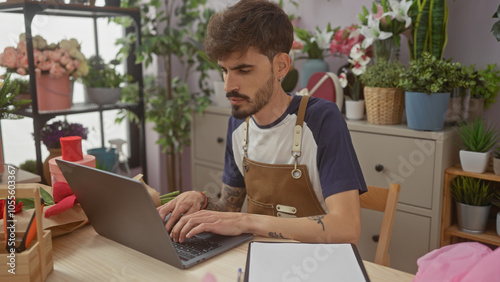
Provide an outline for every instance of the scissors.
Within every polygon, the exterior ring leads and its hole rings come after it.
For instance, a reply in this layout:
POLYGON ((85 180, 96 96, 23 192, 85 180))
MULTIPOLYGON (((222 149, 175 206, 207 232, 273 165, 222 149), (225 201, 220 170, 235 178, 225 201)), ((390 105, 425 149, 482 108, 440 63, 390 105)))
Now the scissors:
MULTIPOLYGON (((7 205, 4 208, 3 220, 5 239, 5 245, 7 252, 11 252, 11 249, 14 249, 18 253, 25 251, 35 236, 37 232, 36 216, 36 212, 34 212, 27 227, 26 231, 19 246, 13 248, 8 242, 8 238, 15 238, 15 229, 11 228, 7 228, 7 205)), ((43 212, 44 201, 45 200, 41 199, 41 207, 43 212)))

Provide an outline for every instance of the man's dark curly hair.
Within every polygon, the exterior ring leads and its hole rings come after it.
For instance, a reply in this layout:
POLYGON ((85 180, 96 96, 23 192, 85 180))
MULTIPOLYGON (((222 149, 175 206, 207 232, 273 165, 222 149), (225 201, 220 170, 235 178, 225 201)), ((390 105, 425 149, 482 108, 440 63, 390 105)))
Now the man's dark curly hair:
POLYGON ((288 16, 278 4, 264 0, 242 0, 234 5, 227 8, 223 11, 212 16, 208 25, 207 36, 204 43, 204 49, 208 56, 213 61, 223 59, 234 52, 239 52, 244 53, 251 47, 255 48, 262 54, 267 56, 271 60, 279 53, 289 53, 293 42, 293 27, 288 16))

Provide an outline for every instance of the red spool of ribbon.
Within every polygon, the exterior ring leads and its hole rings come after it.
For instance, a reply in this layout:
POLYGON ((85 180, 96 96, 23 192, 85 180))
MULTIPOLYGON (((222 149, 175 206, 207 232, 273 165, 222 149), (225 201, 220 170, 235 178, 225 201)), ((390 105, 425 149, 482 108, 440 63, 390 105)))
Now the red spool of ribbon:
POLYGON ((79 136, 70 136, 66 137, 61 137, 60 140, 62 152, 62 159, 68 161, 79 161, 83 159, 83 156, 81 142, 82 138, 79 136))

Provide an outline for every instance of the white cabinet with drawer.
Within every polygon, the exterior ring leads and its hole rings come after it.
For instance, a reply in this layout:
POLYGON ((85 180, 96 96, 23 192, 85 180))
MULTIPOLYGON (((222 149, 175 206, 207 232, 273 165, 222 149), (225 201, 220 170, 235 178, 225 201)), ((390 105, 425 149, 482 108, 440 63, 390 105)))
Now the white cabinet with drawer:
POLYGON ((211 198, 216 199, 220 196, 220 192, 222 187, 222 174, 223 170, 225 149, 228 119, 231 113, 231 108, 215 107, 209 107, 202 115, 196 114, 193 115, 191 157, 191 165, 192 185, 194 190, 203 191, 211 198))
MULTIPOLYGON (((387 187, 393 182, 401 184, 401 189, 389 252, 391 256, 391 267, 413 273, 417 271, 417 259, 428 252, 439 247, 442 195, 444 179, 444 170, 458 162, 457 136, 453 128, 446 128, 442 131, 434 132, 410 130, 404 125, 376 125, 370 124, 365 121, 347 121, 353 144, 367 184, 376 186, 387 187)), ((362 210, 362 234, 358 245, 362 258, 368 260, 373 260, 375 252, 377 236, 380 230, 382 218, 382 214, 375 211, 368 211, 362 210)))

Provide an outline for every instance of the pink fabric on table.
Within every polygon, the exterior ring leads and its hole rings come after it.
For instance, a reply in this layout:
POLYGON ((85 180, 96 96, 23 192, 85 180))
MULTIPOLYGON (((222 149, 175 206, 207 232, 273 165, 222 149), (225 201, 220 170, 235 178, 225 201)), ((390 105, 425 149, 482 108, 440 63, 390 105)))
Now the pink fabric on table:
MULTIPOLYGON (((445 246, 428 253, 417 260, 418 270, 414 279, 413 282, 422 281, 435 282, 455 282, 462 281, 461 279, 469 275, 469 273, 474 266, 479 265, 475 268, 482 269, 485 267, 492 267, 487 264, 483 266, 482 261, 487 256, 492 253, 491 249, 484 245, 476 242, 466 242, 445 246)), ((489 281, 487 280, 476 279, 470 281, 489 281)), ((500 264, 497 260, 495 268, 497 268, 500 264)), ((479 272, 475 269, 475 273, 479 272)))
POLYGON ((489 281, 500 281, 500 246, 491 253, 487 255, 477 263, 462 277, 458 281, 466 282, 489 281))

